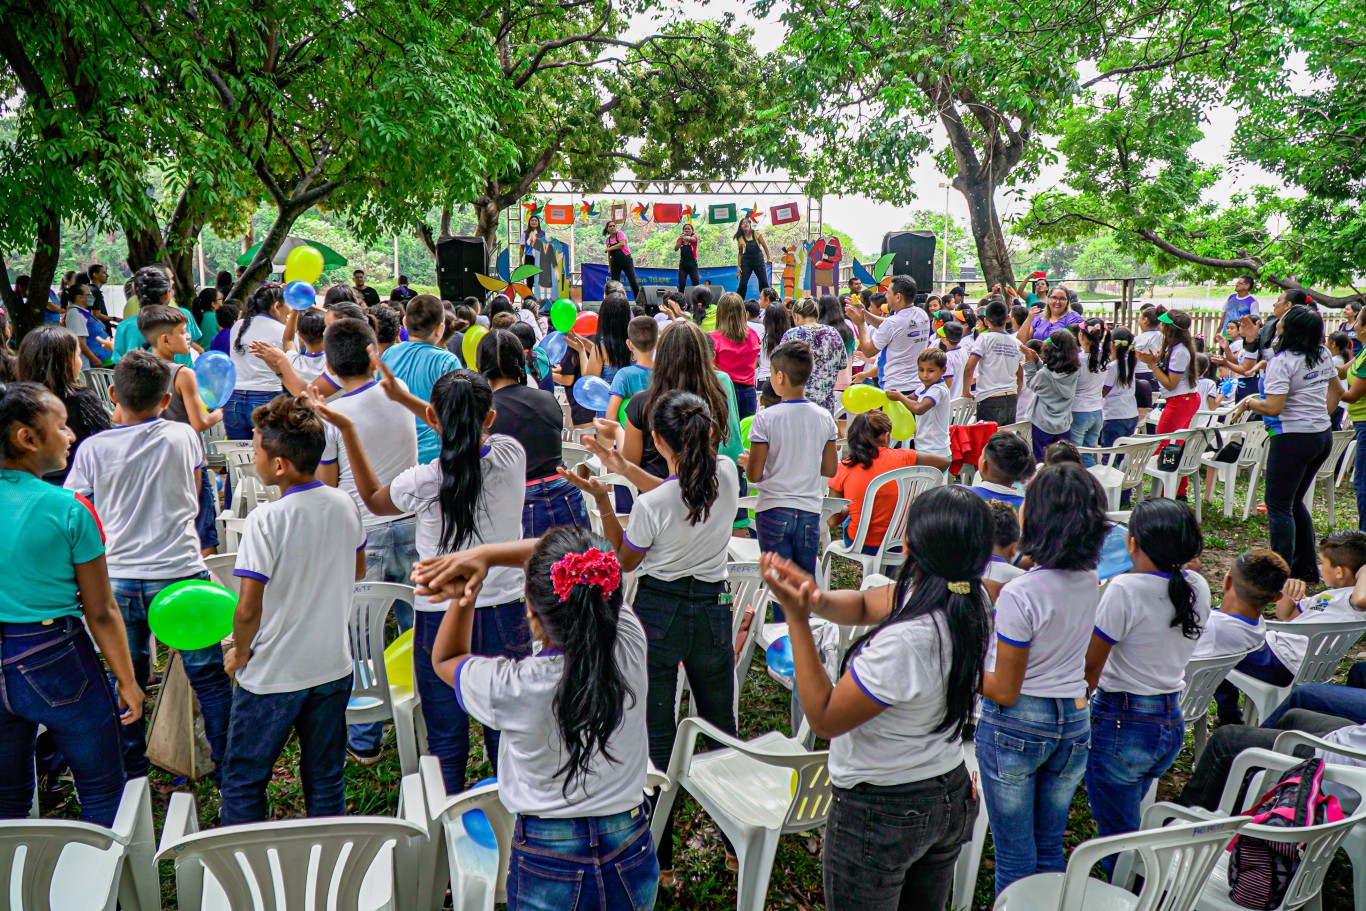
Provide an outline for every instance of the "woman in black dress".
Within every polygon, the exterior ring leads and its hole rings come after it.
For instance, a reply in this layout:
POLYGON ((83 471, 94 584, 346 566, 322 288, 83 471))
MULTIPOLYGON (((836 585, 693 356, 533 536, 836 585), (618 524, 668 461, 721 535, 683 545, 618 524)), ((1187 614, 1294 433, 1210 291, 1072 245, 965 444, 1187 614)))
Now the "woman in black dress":
POLYGON ((691 277, 693 286, 701 286, 701 280, 698 267, 697 254, 699 240, 691 224, 684 223, 680 237, 676 239, 675 248, 679 253, 678 274, 678 290, 682 291, 686 289, 687 278, 691 277))
POLYGON ((751 274, 757 277, 759 292, 770 286, 766 265, 771 264, 771 255, 764 239, 754 227, 750 219, 746 218, 741 220, 734 236, 737 246, 738 261, 737 274, 739 280, 738 291, 744 298, 751 274))

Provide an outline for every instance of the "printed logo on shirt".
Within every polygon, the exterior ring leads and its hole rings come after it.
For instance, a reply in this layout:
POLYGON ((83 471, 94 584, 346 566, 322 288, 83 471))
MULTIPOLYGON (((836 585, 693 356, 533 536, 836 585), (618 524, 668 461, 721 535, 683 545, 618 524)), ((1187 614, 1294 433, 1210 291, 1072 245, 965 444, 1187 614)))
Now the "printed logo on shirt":
POLYGON ((1315 597, 1313 601, 1306 610, 1311 610, 1321 612, 1325 611, 1332 601, 1332 597, 1330 593, 1324 592, 1315 597))

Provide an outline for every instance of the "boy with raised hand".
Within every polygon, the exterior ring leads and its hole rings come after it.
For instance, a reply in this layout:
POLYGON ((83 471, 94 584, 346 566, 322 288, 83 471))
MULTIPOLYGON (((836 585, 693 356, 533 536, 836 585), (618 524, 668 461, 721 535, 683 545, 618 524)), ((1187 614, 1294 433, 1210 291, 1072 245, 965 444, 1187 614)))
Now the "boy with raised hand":
POLYGON ((352 686, 352 663, 347 636, 355 582, 365 576, 365 535, 359 512, 349 496, 317 479, 316 472, 327 441, 322 421, 310 407, 284 394, 252 413, 254 465, 262 483, 281 487, 281 499, 261 505, 246 518, 234 572, 242 584, 234 621, 234 648, 224 660, 224 669, 236 679, 223 780, 220 820, 225 825, 264 821, 268 812, 266 792, 275 765, 292 730, 299 734, 301 773, 307 816, 344 815, 345 712, 352 686))
MULTIPOLYGON (((208 578, 195 527, 203 452, 198 435, 187 425, 163 419, 163 412, 173 400, 170 366, 150 352, 134 350, 117 363, 111 395, 117 406, 114 429, 90 438, 77 451, 64 486, 94 500, 108 540, 107 562, 111 585, 123 618, 137 681, 145 687, 150 673, 148 607, 157 594, 177 581, 208 578)), ((215 766, 220 766, 225 751, 231 695, 231 684, 223 671, 221 646, 182 652, 183 667, 200 704, 215 766)), ((148 773, 144 724, 140 722, 122 727, 124 768, 131 777, 148 773)))
MULTIPOLYGON (((324 344, 328 372, 341 385, 341 392, 329 407, 353 421, 373 471, 382 487, 417 464, 417 436, 412 414, 403 405, 393 401, 376 377, 375 336, 366 321, 347 317, 333 322, 326 330, 324 344)), ((322 481, 347 493, 358 508, 367 535, 365 580, 410 584, 411 571, 417 559, 415 518, 411 515, 396 518, 375 516, 364 506, 340 432, 332 424, 326 424, 326 446, 317 473, 322 481)), ((349 726, 348 749, 354 760, 369 766, 379 761, 384 726, 383 721, 349 726)), ((411 606, 396 601, 395 618, 400 632, 413 626, 411 606)), ((407 391, 397 378, 392 382, 407 391)))
MULTIPOLYGON (((440 299, 423 293, 410 300, 403 320, 410 340, 388 348, 381 358, 416 397, 429 402, 433 386, 440 377, 462 366, 459 357, 441 346, 446 324, 445 310, 440 299)), ((422 420, 415 418, 419 462, 424 464, 433 460, 439 455, 441 446, 438 434, 422 420)))
MULTIPOLYGON (((221 407, 209 412, 203 405, 195 372, 175 360, 178 355, 188 356, 190 350, 189 321, 182 309, 161 305, 154 305, 140 309, 135 322, 151 352, 171 368, 171 399, 162 416, 167 420, 187 425, 199 434, 224 420, 221 407)), ((200 472, 198 503, 195 526, 203 556, 216 553, 219 543, 216 521, 218 507, 212 474, 207 468, 200 472)))

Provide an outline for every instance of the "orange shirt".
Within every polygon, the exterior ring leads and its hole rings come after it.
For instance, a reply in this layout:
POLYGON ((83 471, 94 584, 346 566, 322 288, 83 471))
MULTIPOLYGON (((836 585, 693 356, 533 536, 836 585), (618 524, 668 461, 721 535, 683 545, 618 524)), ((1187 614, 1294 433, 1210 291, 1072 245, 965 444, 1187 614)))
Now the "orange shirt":
MULTIPOLYGON (((867 488, 877 476, 892 470, 916 465, 916 454, 915 450, 881 448, 869 468, 846 464, 842 459, 834 477, 829 484, 832 495, 850 499, 848 532, 851 537, 856 532, 864 506, 867 488)), ((872 515, 864 546, 879 546, 889 527, 896 504, 897 490, 895 485, 883 485, 872 506, 872 515)))

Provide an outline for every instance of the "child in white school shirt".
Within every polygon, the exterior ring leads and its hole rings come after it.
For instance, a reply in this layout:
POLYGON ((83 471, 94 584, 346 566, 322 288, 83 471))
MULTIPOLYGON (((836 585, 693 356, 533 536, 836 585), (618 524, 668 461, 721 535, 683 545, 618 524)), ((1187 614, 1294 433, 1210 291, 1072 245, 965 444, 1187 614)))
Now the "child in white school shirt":
POLYGON ((1222 602, 1212 611, 1192 655, 1191 659, 1247 653, 1261 648, 1267 635, 1262 612, 1280 599, 1290 571, 1284 559, 1268 548, 1255 548, 1244 552, 1237 557, 1224 577, 1222 602))
POLYGON ((928 348, 918 355, 918 376, 922 388, 920 392, 907 396, 895 390, 887 390, 888 399, 901 403, 916 416, 915 447, 916 451, 951 458, 949 431, 951 416, 951 403, 948 386, 943 382, 948 358, 939 348, 928 348))
MULTIPOLYGON (((1210 612, 1210 588, 1199 573, 1182 568, 1201 553, 1204 540, 1193 512, 1185 503, 1158 497, 1138 504, 1132 514, 1126 542, 1134 570, 1110 579, 1101 595, 1086 661, 1086 679, 1094 694, 1091 701, 1091 746, 1086 771, 1087 794, 1100 837, 1139 830, 1142 801, 1153 784, 1169 769, 1183 746, 1184 724, 1180 703, 1186 667, 1210 612)), ((1114 856, 1101 861, 1107 872, 1113 871, 1114 856)))
MULTIPOLYGON (((1277 620, 1301 623, 1355 621, 1366 617, 1366 613, 1354 606, 1352 598, 1357 572, 1366 562, 1366 531, 1348 530, 1332 533, 1321 540, 1319 546, 1319 568, 1321 576, 1328 589, 1316 595, 1306 597, 1306 582, 1296 579, 1288 580, 1275 610, 1277 620)), ((1267 631, 1265 644, 1240 661, 1236 669, 1276 686, 1289 686, 1304 659, 1307 637, 1286 632, 1267 631)), ((1237 688, 1225 680, 1216 691, 1215 698, 1221 723, 1241 723, 1237 688)))
POLYGON ((983 308, 982 315, 987 330, 978 336, 965 363, 962 395, 976 399, 977 417, 978 421, 992 421, 1001 426, 1015 422, 1018 399, 1022 385, 1022 358, 1018 341, 1005 330, 1010 311, 1003 301, 992 301, 983 308))
POLYGON ((1025 570, 1015 565, 1014 561, 1017 553, 1017 545, 1021 535, 1019 516, 1014 507, 998 499, 987 499, 992 516, 994 532, 992 554, 983 576, 983 587, 993 604, 1006 583, 1024 574, 1025 570))
POLYGON ((308 816, 345 815, 345 713, 351 690, 353 670, 348 638, 354 583, 365 574, 365 534, 357 508, 348 495, 317 480, 315 474, 325 443, 324 423, 314 411, 294 398, 282 394, 253 412, 254 467, 263 483, 281 487, 281 499, 259 506, 246 518, 234 572, 241 586, 233 628, 234 647, 223 664, 236 681, 222 784, 221 821, 224 826, 267 819, 266 787, 291 731, 300 734, 300 771, 308 816))

